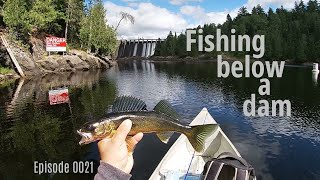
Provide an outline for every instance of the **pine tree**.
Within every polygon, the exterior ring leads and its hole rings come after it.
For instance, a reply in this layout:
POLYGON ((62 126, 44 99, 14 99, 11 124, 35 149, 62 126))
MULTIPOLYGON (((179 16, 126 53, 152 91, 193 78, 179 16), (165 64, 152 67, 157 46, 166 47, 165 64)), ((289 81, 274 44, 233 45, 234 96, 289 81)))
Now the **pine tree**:
POLYGON ((88 14, 84 16, 81 22, 80 34, 81 44, 82 42, 82 47, 86 48, 88 52, 92 52, 93 49, 95 53, 102 53, 106 54, 110 53, 115 50, 116 44, 116 39, 114 30, 110 27, 106 25, 106 16, 105 18, 106 11, 103 5, 102 0, 95 0, 95 1, 92 6, 89 7, 88 14))
POLYGON ((57 6, 54 5, 52 0, 35 0, 31 10, 29 11, 28 16, 32 28, 37 31, 47 31, 52 27, 56 20, 60 18, 62 15, 62 13, 55 10, 55 7, 57 6))
MULTIPOLYGON (((295 7, 291 10, 287 10, 282 6, 274 11, 270 8, 266 14, 263 8, 259 5, 253 8, 250 15, 246 7, 241 7, 236 18, 232 19, 230 15, 228 15, 226 21, 221 25, 216 26, 213 24, 206 24, 202 27, 199 26, 193 30, 197 30, 203 28, 203 35, 215 34, 217 29, 221 29, 223 34, 230 36, 231 29, 236 29, 236 35, 242 34, 246 34, 252 37, 257 34, 264 35, 266 39, 265 46, 266 49, 265 58, 271 60, 295 60, 299 62, 320 60, 320 7, 317 0, 309 0, 306 6, 303 1, 296 2, 295 7)), ((179 56, 184 55, 182 49, 180 49, 180 44, 184 44, 182 37, 182 35, 177 37, 175 55, 179 56)), ((198 51, 197 44, 192 44, 191 52, 187 52, 188 56, 197 56, 203 54, 198 51)), ((169 50, 167 45, 169 45, 172 37, 168 35, 167 43, 162 48, 168 55, 169 50)), ((227 52, 230 54, 236 56, 242 57, 248 52, 227 52)), ((215 51, 210 53, 206 53, 206 55, 212 56, 216 55, 215 51)), ((198 37, 198 33, 192 37, 196 40, 198 37)))
POLYGON ((186 35, 182 33, 177 37, 176 48, 176 54, 178 57, 182 57, 182 58, 187 56, 186 47, 186 35))
POLYGON ((68 0, 67 5, 65 23, 65 37, 67 41, 68 42, 74 44, 78 43, 79 41, 79 33, 81 22, 82 17, 83 19, 84 13, 84 7, 83 0, 68 0))

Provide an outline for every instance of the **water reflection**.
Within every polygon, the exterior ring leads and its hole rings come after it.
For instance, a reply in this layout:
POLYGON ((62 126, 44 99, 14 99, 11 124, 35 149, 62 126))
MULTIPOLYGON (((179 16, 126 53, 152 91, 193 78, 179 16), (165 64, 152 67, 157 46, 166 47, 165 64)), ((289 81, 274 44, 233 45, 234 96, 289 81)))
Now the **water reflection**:
MULTIPOLYGON (((72 73, 67 76, 61 74, 42 77, 32 80, 21 80, 17 82, 16 86, 11 86, 0 90, 7 93, 4 97, 12 97, 0 102, 0 110, 1 114, 0 119, 0 179, 86 179, 90 179, 94 175, 58 174, 43 175, 41 176, 33 174, 33 161, 45 162, 61 162, 59 161, 69 162, 83 160, 99 160, 98 154, 91 155, 90 151, 96 153, 97 149, 92 150, 91 146, 81 147, 78 144, 79 138, 75 131, 84 123, 90 119, 97 119, 103 116, 113 101, 116 95, 115 84, 101 77, 102 72, 80 72, 76 73, 72 73), (70 97, 71 104, 64 104, 52 106, 49 105, 48 94, 49 89, 64 86, 69 87, 70 97)), ((90 145, 95 147, 95 144, 90 145)))
MULTIPOLYGON (((207 107, 214 117, 221 125, 223 129, 235 144, 242 155, 246 158, 255 166, 260 179, 318 179, 320 171, 317 163, 304 163, 307 159, 320 161, 320 156, 315 154, 320 143, 320 128, 319 124, 320 114, 320 91, 319 87, 313 86, 313 82, 310 78, 310 69, 298 66, 292 67, 286 66, 283 78, 271 78, 271 96, 258 96, 257 99, 265 99, 269 101, 280 99, 289 99, 292 104, 292 117, 276 117, 250 118, 243 116, 242 107, 244 100, 249 99, 252 92, 256 94, 260 84, 258 79, 252 78, 243 78, 237 79, 232 77, 225 79, 217 78, 216 71, 216 65, 213 63, 195 64, 183 63, 153 63, 145 61, 138 61, 133 64, 131 62, 121 64, 112 72, 107 73, 108 77, 117 82, 119 94, 127 94, 138 96, 146 101, 151 109, 159 100, 164 98, 168 99, 183 116, 185 121, 189 121, 200 111, 202 107, 207 107), (293 169, 298 169, 309 174, 288 172, 290 168, 293 169), (293 159, 297 154, 300 156, 293 159), (133 68, 134 72, 129 70, 133 68)), ((140 169, 136 168, 133 175, 137 180, 143 168, 140 169)), ((151 148, 144 146, 144 150, 148 152, 151 148)), ((149 154, 145 153, 140 157, 138 154, 138 159, 149 154)), ((153 148, 153 153, 156 152, 153 148)))
MULTIPOLYGON (((203 107, 207 108, 241 153, 256 168, 259 179, 275 180, 280 179, 320 179, 320 169, 318 163, 320 159, 319 151, 320 139, 320 86, 314 86, 310 69, 303 67, 285 67, 283 78, 271 78, 271 96, 260 96, 256 98, 269 100, 288 99, 292 104, 292 117, 279 117, 249 118, 244 116, 242 112, 242 105, 245 99, 249 99, 252 93, 256 93, 260 84, 258 79, 252 78, 242 78, 238 79, 230 77, 225 79, 217 78, 215 63, 154 63, 147 61, 136 61, 132 62, 122 62, 113 68, 105 72, 87 72, 65 76, 43 78, 33 81, 18 82, 14 85, 0 89, 0 154, 0 179, 21 178, 21 174, 32 179, 43 179, 48 177, 32 175, 32 160, 68 161, 93 159, 98 160, 97 148, 95 144, 82 147, 78 146, 79 137, 74 132, 83 123, 91 119, 98 119, 104 115, 117 95, 132 95, 144 100, 150 110, 159 100, 168 99, 183 117, 183 121, 190 122, 199 112, 203 107), (67 104, 48 106, 47 92, 52 87, 69 86, 71 105, 71 112, 67 104)), ((147 179, 178 136, 176 135, 166 144, 161 143, 154 135, 146 135, 134 153, 135 163, 132 173, 134 179, 147 179)), ((90 179, 90 177, 73 175, 57 175, 51 176, 55 179, 90 179)))
POLYGON ((319 85, 318 84, 318 80, 319 72, 315 71, 313 72, 312 73, 312 79, 315 86, 319 85))

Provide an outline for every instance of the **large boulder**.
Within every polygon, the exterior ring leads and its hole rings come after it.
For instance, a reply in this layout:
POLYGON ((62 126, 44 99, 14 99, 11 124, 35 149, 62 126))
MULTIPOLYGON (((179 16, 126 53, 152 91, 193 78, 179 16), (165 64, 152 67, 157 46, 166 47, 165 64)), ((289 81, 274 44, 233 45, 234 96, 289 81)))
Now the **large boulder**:
POLYGON ((36 62, 42 67, 42 69, 49 71, 54 71, 58 70, 59 66, 59 64, 54 57, 55 56, 48 56, 48 57, 41 61, 36 62))
POLYGON ((70 50, 70 54, 75 55, 77 56, 88 64, 89 64, 90 68, 99 68, 97 69, 104 68, 109 68, 110 66, 109 64, 98 57, 95 56, 87 53, 83 51, 75 50, 70 50))
POLYGON ((57 55, 53 55, 46 57, 44 60, 36 62, 41 65, 42 68, 48 71, 56 71, 61 72, 68 71, 85 70, 89 70, 90 66, 85 62, 81 60, 78 56, 64 55, 65 56, 57 55))
POLYGON ((64 61, 68 63, 70 67, 75 69, 78 70, 89 70, 90 68, 89 64, 88 64, 80 59, 78 56, 66 55, 67 56, 63 56, 61 57, 60 55, 60 62, 64 62, 64 61))

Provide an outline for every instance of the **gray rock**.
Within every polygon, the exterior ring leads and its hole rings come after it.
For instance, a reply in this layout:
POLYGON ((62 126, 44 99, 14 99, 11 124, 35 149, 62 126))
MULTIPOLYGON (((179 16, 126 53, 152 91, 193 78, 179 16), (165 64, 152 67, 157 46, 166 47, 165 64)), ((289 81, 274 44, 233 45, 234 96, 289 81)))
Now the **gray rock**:
POLYGON ((80 59, 78 56, 74 56, 66 55, 67 56, 62 56, 61 59, 62 62, 66 62, 70 67, 75 69, 78 70, 89 70, 90 68, 89 64, 88 64, 80 59))
POLYGON ((97 69, 104 68, 109 68, 110 66, 110 64, 102 59, 93 55, 87 53, 83 51, 75 50, 70 50, 70 53, 77 56, 88 64, 89 64, 90 68, 94 69, 97 68, 97 69))
POLYGON ((47 54, 46 50, 46 46, 45 42, 39 39, 32 37, 31 36, 30 40, 32 48, 32 55, 34 60, 36 61, 43 60, 47 54))
POLYGON ((48 56, 45 60, 36 62, 43 68, 43 69, 51 71, 54 71, 59 68, 59 64, 56 60, 55 58, 54 60, 54 56, 48 56))
POLYGON ((37 62, 42 66, 43 69, 50 71, 57 71, 62 72, 67 71, 86 70, 88 70, 90 67, 87 63, 83 61, 77 56, 67 55, 63 56, 59 55, 53 55, 46 57, 45 60, 37 62))

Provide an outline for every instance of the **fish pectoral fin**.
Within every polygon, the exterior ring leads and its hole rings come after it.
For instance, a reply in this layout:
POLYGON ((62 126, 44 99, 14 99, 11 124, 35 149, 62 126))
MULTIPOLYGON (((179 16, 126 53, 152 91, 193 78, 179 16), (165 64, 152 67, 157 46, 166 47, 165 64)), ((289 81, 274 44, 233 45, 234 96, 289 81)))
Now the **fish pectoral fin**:
POLYGON ((165 100, 161 100, 154 108, 153 110, 156 112, 158 112, 166 115, 172 118, 177 120, 182 118, 180 116, 170 104, 169 102, 165 100))
POLYGON ((173 132, 159 132, 161 133, 156 133, 157 137, 164 143, 167 144, 170 138, 173 134, 173 132))

